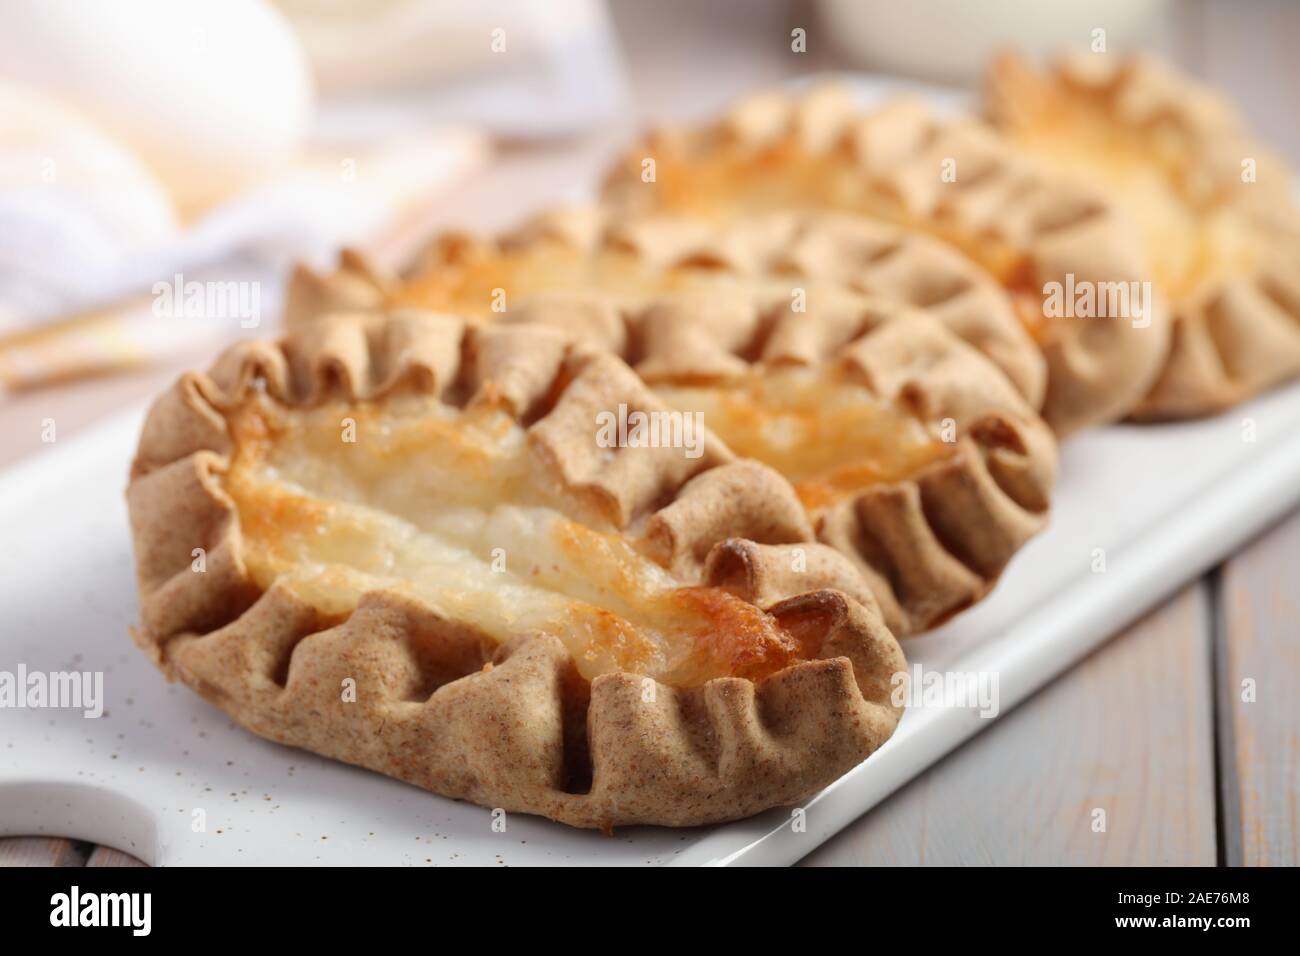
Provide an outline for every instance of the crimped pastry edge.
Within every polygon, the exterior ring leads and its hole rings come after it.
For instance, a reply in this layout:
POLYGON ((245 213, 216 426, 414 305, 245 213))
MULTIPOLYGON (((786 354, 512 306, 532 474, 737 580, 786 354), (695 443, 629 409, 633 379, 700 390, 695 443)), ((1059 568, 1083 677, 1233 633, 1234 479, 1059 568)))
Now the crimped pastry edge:
POLYGON ((754 305, 753 328, 738 332, 686 292, 631 309, 597 293, 557 293, 536 298, 506 320, 582 331, 583 339, 621 353, 650 386, 673 379, 672 368, 693 380, 722 379, 759 364, 774 367, 847 361, 857 381, 886 402, 904 407, 935 432, 950 421, 956 437, 952 453, 905 480, 884 484, 841 502, 814 516, 819 538, 849 559, 879 604, 888 627, 904 637, 930 629, 987 595, 1019 548, 1047 524, 1057 463, 1055 436, 988 359, 929 315, 874 298, 841 293, 840 300, 859 303, 854 332, 845 338, 842 312, 834 324, 810 296, 808 312, 786 314, 758 332, 765 309, 754 305), (753 363, 742 359, 735 348, 760 337, 765 345, 753 363), (629 343, 645 343, 653 323, 659 347, 635 356, 628 354, 629 343))
MULTIPOLYGON (((863 582, 874 596, 892 633, 902 637, 924 632, 987 596, 1016 551, 1047 524, 1056 472, 1056 443, 1050 430, 994 364, 932 316, 884 298, 828 287, 809 287, 805 311, 774 324, 763 318, 784 287, 778 280, 752 280, 729 287, 723 304, 710 289, 686 289, 636 303, 598 291, 539 293, 496 318, 501 325, 518 322, 555 329, 597 349, 619 354, 651 387, 686 369, 695 381, 735 373, 750 365, 733 347, 760 337, 766 344, 761 359, 778 365, 826 363, 855 343, 845 335, 845 317, 867 337, 859 379, 887 402, 901 401, 931 428, 951 418, 958 436, 953 455, 911 477, 844 502, 816 518, 818 537, 848 559, 860 582, 855 590, 841 567, 832 586, 860 595, 863 582), (646 352, 646 327, 657 325, 659 348, 646 352)), ((316 276, 305 303, 333 299, 351 308, 375 295, 359 291, 366 280, 391 290, 392 282, 346 259, 334 275, 316 276)), ((580 230, 597 224, 590 208, 575 222, 544 217, 528 228, 580 230)), ((318 316, 290 305, 296 327, 309 326, 318 316)))
MULTIPOLYGON (((602 199, 621 212, 641 215, 655 208, 654 187, 640 181, 642 157, 670 158, 685 165, 722 144, 770 157, 792 148, 815 154, 841 151, 874 183, 893 195, 908 223, 942 232, 957 223, 967 234, 997 236, 1025 254, 1037 288, 1065 280, 1068 272, 1080 280, 1114 282, 1141 281, 1146 268, 1130 222, 1104 195, 1042 168, 976 120, 941 121, 917 100, 900 99, 868 113, 860 111, 847 87, 828 81, 803 94, 778 89, 745 98, 714 123, 694 130, 656 130, 616 162, 607 176, 602 199), (944 184, 939 175, 940 163, 950 159, 975 174, 944 184)), ((1040 411, 1059 436, 1120 419, 1140 403, 1158 376, 1169 346, 1171 324, 1166 304, 1156 299, 1145 323, 1068 317, 1050 319, 1049 336, 1039 344, 1047 364, 1047 391, 1040 411)))
MULTIPOLYGON (((787 278, 796 285, 802 279, 893 298, 931 313, 996 363, 1035 409, 1042 404, 1047 383, 1046 360, 1016 317, 1010 301, 990 275, 956 249, 926 233, 890 223, 832 211, 792 210, 744 216, 720 224, 688 216, 625 216, 613 209, 588 203, 544 211, 499 238, 460 233, 442 234, 423 248, 404 277, 407 286, 467 261, 491 262, 539 245, 556 243, 589 256, 613 250, 624 252, 680 281, 692 276, 701 284, 717 273, 753 278, 787 278), (840 256, 799 255, 799 249, 810 250, 839 248, 840 256)), ((391 295, 398 284, 354 260, 342 270, 359 276, 366 272, 391 295)))
POLYGON ((1294 204, 1293 181, 1283 161, 1251 135, 1230 103, 1208 88, 1150 57, 1064 57, 1046 72, 1016 54, 1005 54, 992 64, 987 80, 989 113, 996 124, 1011 125, 1022 122, 1051 87, 1062 84, 1105 105, 1116 123, 1136 128, 1158 123, 1163 136, 1176 138, 1201 174, 1189 187, 1221 193, 1226 182, 1239 187, 1241 158, 1256 157, 1262 181, 1245 194, 1240 213, 1273 237, 1278 255, 1259 269, 1201 286, 1189 300, 1173 303, 1171 350, 1149 392, 1128 416, 1136 421, 1164 421, 1200 417, 1222 411, 1300 375, 1300 286, 1294 277, 1300 272, 1300 216, 1294 204))
MULTIPOLYGON (((388 590, 368 592, 344 621, 328 620, 284 586, 256 589, 243 565, 237 517, 216 476, 228 464, 231 443, 222 412, 260 388, 277 401, 306 403, 340 392, 348 400, 377 399, 404 387, 425 391, 445 387, 460 374, 427 317, 380 318, 341 315, 282 345, 242 344, 228 351, 207 375, 187 374, 155 403, 148 417, 127 491, 143 611, 135 640, 169 677, 180 679, 256 734, 397 777, 438 793, 506 810, 541 814, 574 826, 605 828, 631 824, 696 825, 746 816, 768 807, 803 800, 863 760, 891 734, 901 711, 891 700, 904 657, 874 607, 801 577, 802 593, 766 594, 766 609, 784 623, 822 634, 820 654, 756 683, 742 678, 717 678, 698 688, 680 689, 626 673, 604 674, 587 685, 555 636, 529 633, 499 647, 409 597, 388 590), (338 689, 344 676, 357 680, 358 702, 342 703, 338 689), (207 569, 201 575, 190 570, 193 547, 206 548, 207 569), (591 767, 591 787, 573 791, 584 762, 591 767)), ((759 467, 723 454, 701 473, 679 480, 667 509, 693 509, 708 516, 729 509, 742 531, 761 513, 761 525, 781 543, 821 553, 787 484, 770 482, 747 508, 709 499, 706 478, 728 469, 759 467)), ((474 330, 449 320, 435 323, 460 342, 495 336, 492 382, 535 382, 545 329, 474 330)), ((619 361, 607 356, 577 356, 559 348, 597 377, 592 388, 625 389, 640 403, 654 401, 619 361)), ((781 550, 727 535, 717 548, 743 547, 759 564, 785 560, 781 550)))

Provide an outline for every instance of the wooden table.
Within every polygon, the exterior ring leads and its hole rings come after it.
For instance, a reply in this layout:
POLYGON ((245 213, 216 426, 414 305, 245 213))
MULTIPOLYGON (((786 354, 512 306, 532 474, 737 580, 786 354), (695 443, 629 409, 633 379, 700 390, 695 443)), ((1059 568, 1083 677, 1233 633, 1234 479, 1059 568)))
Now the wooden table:
MULTIPOLYGON (((1214 865, 1297 865, 1300 856, 1300 591, 1300 513, 1295 514, 1016 709, 804 859, 804 865, 955 864, 1214 865), (1106 810, 1107 832, 1092 831, 1094 808, 1106 810), (1256 700, 1243 701, 1242 684, 1254 680, 1256 700)), ((61 839, 19 838, 0 840, 0 865, 116 866, 141 864, 119 851, 61 839)))
MULTIPOLYGON (((1060 864, 1296 865, 1300 855, 1300 513, 1294 514, 945 759, 806 858, 805 865, 888 864, 1060 864), (1093 832, 1096 809, 1106 811, 1106 832, 1093 832)), ((637 121, 704 111, 746 90, 802 70, 836 65, 829 51, 795 62, 774 52, 802 9, 778 3, 648 4, 619 0, 614 4, 640 114, 577 143, 506 152, 473 183, 428 213, 427 230, 455 224, 481 229, 497 227, 570 193, 573 184, 588 181, 637 121)), ((1218 2, 1187 4, 1171 29, 1167 52, 1244 99, 1245 111, 1281 146, 1300 156, 1290 101, 1300 87, 1300 61, 1286 54, 1300 36, 1300 8, 1280 4, 1235 11, 1218 2)), ((53 417, 61 440, 164 387, 185 364, 22 395, 0 404, 0 467, 40 448, 41 421, 53 417)), ((140 864, 117 850, 60 839, 0 839, 0 865, 110 866, 140 864)))

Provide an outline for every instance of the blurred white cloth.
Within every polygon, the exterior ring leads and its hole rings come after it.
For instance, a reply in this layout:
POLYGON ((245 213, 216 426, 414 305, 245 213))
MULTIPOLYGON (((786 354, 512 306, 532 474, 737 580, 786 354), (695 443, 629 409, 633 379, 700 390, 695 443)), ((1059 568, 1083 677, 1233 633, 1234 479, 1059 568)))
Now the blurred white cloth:
POLYGON ((233 199, 182 230, 167 215, 166 209, 140 209, 140 216, 158 220, 127 240, 130 229, 102 209, 132 185, 137 199, 154 195, 139 184, 102 176, 104 189, 72 188, 63 182, 0 185, 0 335, 96 306, 150 287, 161 277, 219 269, 225 258, 256 264, 269 273, 287 271, 297 260, 324 267, 341 246, 370 244, 405 211, 461 178, 485 159, 488 145, 481 135, 462 130, 403 137, 354 156, 318 151, 288 171, 233 199))
POLYGON ((197 0, 180 6, 161 0, 118 6, 83 0, 35 6, 0 0, 23 31, 0 38, 0 390, 159 359, 239 332, 219 318, 179 322, 149 314, 149 289, 172 281, 253 284, 271 316, 285 275, 300 260, 325 269, 341 247, 383 244, 386 234, 486 160, 489 136, 554 136, 597 124, 620 107, 626 95, 616 42, 601 0, 390 0, 364 3, 341 0, 197 0), (217 181, 229 184, 215 199, 198 188, 217 181), (280 68, 241 61, 246 49, 280 68), (121 55, 130 58, 129 70, 113 67, 121 55), (106 36, 121 50, 95 42, 106 36))
POLYGON ((158 247, 173 239, 179 226, 172 200, 156 177, 139 159, 75 111, 47 98, 0 82, 0 333, 59 314, 73 302, 89 300, 126 258, 141 250, 158 247))
POLYGON ((315 97, 310 67, 291 25, 267 0, 132 0, 128 3, 105 3, 100 0, 60 0, 56 3, 0 0, 0 80, 74 109, 140 160, 165 188, 180 216, 189 221, 294 162, 311 127, 315 97))
POLYGON ((84 218, 74 202, 59 218, 56 199, 25 215, 22 195, 0 197, 0 320, 7 316, 8 329, 0 325, 0 391, 139 365, 230 340, 249 328, 230 316, 207 316, 198 320, 161 318, 151 309, 150 291, 160 282, 241 283, 255 286, 262 313, 276 315, 282 288, 294 263, 303 262, 327 270, 340 247, 380 244, 389 230, 486 161, 487 139, 470 131, 448 131, 398 139, 356 156, 321 154, 225 205, 165 242, 120 253, 106 242, 104 231, 76 226, 84 218))

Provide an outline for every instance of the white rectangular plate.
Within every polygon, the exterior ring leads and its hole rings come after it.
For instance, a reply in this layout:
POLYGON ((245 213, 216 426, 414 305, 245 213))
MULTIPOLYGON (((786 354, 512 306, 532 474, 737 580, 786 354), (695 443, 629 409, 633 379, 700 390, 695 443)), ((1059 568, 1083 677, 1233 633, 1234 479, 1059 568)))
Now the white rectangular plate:
MULTIPOLYGON (((103 671, 106 712, 97 720, 73 710, 0 709, 0 833, 74 836, 122 848, 156 864, 770 864, 794 862, 969 736, 992 724, 970 709, 913 708, 885 748, 804 806, 806 828, 796 833, 789 810, 775 810, 736 824, 686 831, 627 828, 608 838, 516 814, 497 833, 489 810, 437 797, 381 776, 259 740, 183 687, 166 684, 126 635, 138 614, 122 490, 141 419, 136 412, 68 443, 59 443, 0 477, 0 671, 103 671)), ((1182 425, 1112 427, 1079 436, 1065 446, 1052 526, 1018 555, 991 599, 932 634, 906 642, 909 659, 926 669, 997 672, 1002 714, 1185 582, 1219 560, 1300 500, 1300 386, 1292 386, 1212 420, 1182 425), (1097 549, 1105 552, 1105 572, 1093 571, 1097 549)))
MULTIPOLYGON (((118 847, 154 864, 760 864, 790 864, 803 856, 961 742, 993 723, 971 709, 913 708, 892 739, 865 763, 807 803, 798 831, 785 808, 733 824, 686 831, 644 828, 619 830, 612 838, 514 814, 498 833, 489 810, 437 797, 387 778, 259 740, 184 688, 167 684, 126 636, 138 613, 122 489, 141 420, 136 412, 73 442, 59 443, 0 478, 0 671, 103 671, 107 710, 100 720, 69 710, 0 710, 0 834, 72 836, 118 847)), ((1204 422, 1146 427, 1117 426, 1080 435, 1064 447, 1051 527, 1018 555, 991 598, 938 631, 905 643, 908 659, 925 670, 997 673, 1001 715, 1300 501, 1300 384, 1204 422), (1093 571, 1100 548, 1106 570, 1093 571)), ((864 101, 899 87, 858 81, 864 101)), ((943 108, 961 99, 911 85, 943 108)))

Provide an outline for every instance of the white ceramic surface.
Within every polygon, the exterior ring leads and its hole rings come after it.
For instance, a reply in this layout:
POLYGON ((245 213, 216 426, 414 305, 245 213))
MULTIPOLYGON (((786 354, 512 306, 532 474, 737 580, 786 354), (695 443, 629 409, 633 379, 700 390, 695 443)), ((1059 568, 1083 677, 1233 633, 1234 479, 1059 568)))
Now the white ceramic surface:
MULTIPOLYGON (((167 685, 126 636, 137 610, 122 488, 139 423, 138 412, 47 450, 0 477, 0 671, 103 671, 106 710, 98 720, 72 710, 0 709, 0 834, 63 834, 112 845, 159 864, 326 863, 412 864, 703 863, 785 864, 796 860, 963 740, 992 723, 967 709, 912 709, 887 747, 804 807, 806 828, 796 833, 789 810, 776 810, 736 824, 692 831, 629 829, 608 838, 513 814, 504 833, 493 831, 490 811, 440 798, 386 778, 259 740, 183 687, 167 685), (206 811, 206 833, 191 829, 195 808, 206 811)), ((1118 426, 1081 435, 1066 446, 1053 526, 1016 558, 992 599, 938 631, 907 643, 909 658, 927 668, 998 672, 1002 714, 1185 581, 1214 563, 1300 500, 1300 387, 1291 387, 1208 422, 1147 428, 1118 426), (1092 572, 1095 548, 1106 550, 1106 572, 1092 572), (1255 442, 1243 441, 1245 420, 1254 422, 1255 442)))
POLYGON ((866 68, 955 83, 976 83, 990 57, 1006 49, 1016 49, 1038 57, 1052 56, 1064 49, 1089 49, 1103 39, 1107 50, 1141 49, 1158 42, 1170 19, 1171 0, 991 0, 870 0, 818 0, 817 11, 835 46, 866 68))

